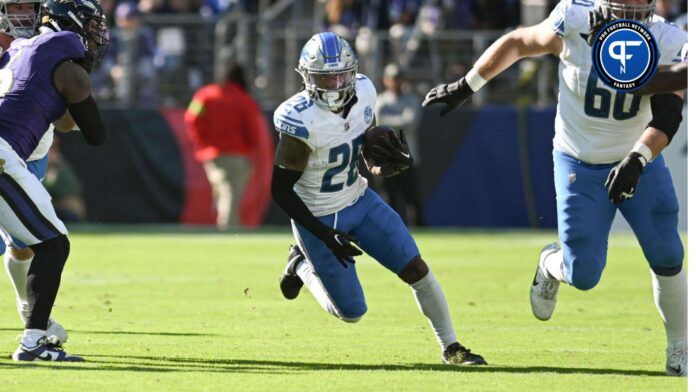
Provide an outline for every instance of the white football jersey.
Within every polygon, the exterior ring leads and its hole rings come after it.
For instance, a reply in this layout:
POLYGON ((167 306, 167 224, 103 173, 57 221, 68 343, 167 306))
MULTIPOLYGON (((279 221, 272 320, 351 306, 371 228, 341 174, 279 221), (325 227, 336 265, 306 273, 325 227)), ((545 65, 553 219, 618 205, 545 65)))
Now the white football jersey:
POLYGON ((30 156, 27 158, 27 162, 42 159, 47 155, 52 145, 54 136, 54 127, 52 123, 46 132, 40 140, 37 146, 30 156))
POLYGON ((367 187, 367 180, 358 173, 357 165, 361 156, 360 152, 365 131, 371 126, 374 116, 374 108, 376 101, 376 91, 374 85, 366 76, 359 74, 356 77, 356 93, 357 101, 351 108, 346 118, 341 114, 336 114, 313 103, 306 91, 298 93, 280 105, 274 113, 274 125, 276 130, 281 133, 281 137, 295 137, 308 145, 311 150, 307 166, 302 176, 295 185, 294 190, 315 216, 323 216, 335 213, 355 203, 367 187))
MULTIPOLYGON (((544 23, 563 39, 564 46, 560 55, 559 74, 559 93, 555 127, 554 148, 587 163, 596 164, 610 163, 622 160, 630 151, 645 129, 652 118, 649 96, 639 96, 628 93, 618 92, 604 84, 593 71, 591 47, 585 40, 590 31, 588 13, 594 6, 594 0, 561 0, 544 23)), ((662 17, 654 16, 651 22, 647 25, 657 41, 660 54, 659 65, 682 62, 682 51, 687 41, 687 33, 678 27, 665 21, 662 17)))

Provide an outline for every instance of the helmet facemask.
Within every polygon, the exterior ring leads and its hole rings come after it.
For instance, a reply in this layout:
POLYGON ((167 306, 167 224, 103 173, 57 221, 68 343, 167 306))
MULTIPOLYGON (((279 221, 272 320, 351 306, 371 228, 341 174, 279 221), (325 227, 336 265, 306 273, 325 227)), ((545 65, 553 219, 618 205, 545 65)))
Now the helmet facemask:
POLYGON ((333 111, 339 110, 351 100, 355 94, 355 79, 357 72, 357 65, 349 69, 337 72, 324 72, 310 71, 306 69, 302 70, 298 70, 302 76, 305 87, 309 94, 311 99, 321 106, 333 111))
POLYGON ((355 96, 355 85, 358 63, 353 51, 347 42, 333 33, 321 33, 312 37, 303 48, 297 71, 302 76, 304 87, 312 100, 320 106, 334 112, 341 110, 355 96))
POLYGON ((39 19, 40 1, 32 0, 11 0, 7 1, 0 1, 0 32, 16 38, 29 38, 35 35, 37 26, 39 19), (23 10, 20 12, 20 6, 23 10))
POLYGON ((629 4, 620 2, 616 0, 600 0, 600 7, 603 7, 609 10, 608 14, 612 16, 613 19, 620 19, 633 20, 645 24, 650 22, 654 13, 656 0, 648 0, 647 3, 639 4, 629 4))

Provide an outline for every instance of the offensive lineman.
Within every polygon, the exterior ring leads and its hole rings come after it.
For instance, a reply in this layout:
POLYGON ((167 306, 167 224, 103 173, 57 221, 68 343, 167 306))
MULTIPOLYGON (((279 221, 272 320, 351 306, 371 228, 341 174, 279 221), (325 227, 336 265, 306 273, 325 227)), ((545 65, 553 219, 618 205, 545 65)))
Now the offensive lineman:
POLYGON ((42 28, 54 30, 30 39, 15 39, 0 59, 0 160, 4 161, 0 182, 0 224, 9 234, 30 246, 34 254, 28 273, 26 288, 28 300, 27 321, 20 345, 12 356, 15 361, 83 361, 81 357, 68 354, 48 341, 46 335, 47 324, 59 287, 61 274, 69 253, 69 243, 64 225, 57 217, 51 204, 50 197, 37 178, 27 170, 25 161, 35 149, 50 124, 62 118, 67 110, 81 130, 87 142, 94 145, 102 144, 106 136, 106 129, 91 93, 91 85, 88 72, 94 62, 102 57, 108 44, 108 30, 105 16, 97 0, 70 1, 48 0, 42 10, 42 28))
MULTIPOLYGON (((375 88, 367 77, 357 74, 358 63, 350 44, 332 32, 313 35, 303 48, 297 70, 302 76, 305 89, 280 105, 274 114, 274 124, 281 137, 276 151, 272 188, 273 199, 292 219, 292 229, 299 248, 292 247, 287 266, 281 278, 281 290, 286 298, 295 299, 305 284, 324 310, 345 322, 356 323, 368 310, 352 257, 362 254, 357 245, 411 286, 420 309, 429 320, 442 350, 443 363, 462 365, 483 365, 486 361, 458 343, 450 318, 448 306, 441 287, 421 257, 414 241, 400 217, 371 190, 367 188, 367 181, 357 171, 364 134, 374 123, 375 88)), ((382 149, 375 148, 366 162, 373 174, 392 175, 406 169, 413 162, 403 136, 396 144, 386 143, 382 149)))
MULTIPOLYGON (((39 13, 41 4, 39 0, 0 0, 0 53, 8 49, 12 41, 16 38, 30 38, 36 34, 36 27, 39 20, 39 13)), ((22 323, 26 323, 28 308, 28 300, 26 291, 27 275, 34 255, 30 248, 17 239, 13 238, 1 229, 0 234, 5 241, 0 243, 0 254, 5 253, 4 262, 6 271, 12 282, 15 290, 17 307, 22 323)), ((50 127, 39 142, 37 147, 26 161, 27 169, 41 181, 45 176, 48 159, 47 155, 53 140, 53 127, 50 127)), ((51 342, 59 345, 66 342, 68 335, 61 325, 49 317, 47 332, 47 336, 51 342)), ((66 115, 55 123, 63 131, 69 131, 74 125, 70 116, 66 115)))
MULTIPOLYGON (((518 29, 505 35, 488 48, 465 77, 454 83, 436 87, 428 93, 422 106, 445 102, 442 115, 459 106, 488 81, 522 58, 550 53, 560 57, 559 74, 560 84, 553 152, 560 246, 554 243, 542 249, 530 294, 533 313, 539 320, 549 320, 555 307, 560 281, 582 290, 589 290, 597 284, 605 267, 609 230, 618 208, 634 230, 651 268, 655 301, 665 326, 667 338, 666 374, 677 376, 687 376, 687 276, 682 268, 684 252, 677 228, 678 205, 670 174, 660 153, 668 144, 682 120, 683 93, 658 94, 649 97, 615 92, 598 80, 591 63, 591 48, 585 40, 591 29, 587 14, 596 7, 592 0, 562 0, 547 19, 538 25, 518 29)), ((647 25, 657 40, 661 56, 658 64, 667 65, 680 60, 680 53, 687 40, 686 32, 654 15, 655 0, 599 0, 597 6, 616 19, 632 19, 647 25)))

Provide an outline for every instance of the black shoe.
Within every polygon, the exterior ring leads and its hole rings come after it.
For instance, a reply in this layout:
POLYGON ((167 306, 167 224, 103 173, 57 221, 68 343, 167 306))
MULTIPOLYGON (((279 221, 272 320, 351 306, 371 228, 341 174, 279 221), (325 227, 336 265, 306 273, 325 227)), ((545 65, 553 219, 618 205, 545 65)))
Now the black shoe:
POLYGON ((295 245, 290 247, 287 265, 280 279, 280 289, 285 298, 291 300, 296 298, 304 284, 297 274, 294 272, 297 266, 305 257, 297 245, 295 245))
POLYGON ((486 365, 488 364, 482 356, 471 352, 471 350, 464 347, 459 342, 455 342, 447 347, 442 356, 442 363, 454 365, 486 365))

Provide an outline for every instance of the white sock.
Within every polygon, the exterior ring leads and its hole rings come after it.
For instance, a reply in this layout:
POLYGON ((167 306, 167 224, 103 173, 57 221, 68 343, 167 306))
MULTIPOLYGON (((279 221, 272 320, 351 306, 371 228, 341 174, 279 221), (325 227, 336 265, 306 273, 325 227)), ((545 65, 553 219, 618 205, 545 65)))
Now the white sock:
POLYGON ((427 275, 417 282, 411 285, 416 301, 421 311, 429 320, 438 342, 441 346, 443 351, 451 344, 457 341, 456 334, 453 327, 447 302, 443 292, 433 273, 430 270, 427 275))
POLYGON ((544 266, 547 274, 548 274, 553 278, 557 280, 562 282, 567 283, 567 279, 565 277, 563 259, 563 254, 562 249, 546 256, 544 260, 544 266))
POLYGON ((296 266, 295 272, 300 278, 324 310, 336 317, 345 321, 359 321, 357 320, 347 319, 343 318, 338 310, 329 297, 327 292, 321 281, 308 261, 305 259, 296 266))
POLYGON ((25 305, 28 301, 26 287, 28 273, 33 257, 26 260, 20 260, 14 257, 8 248, 4 256, 4 260, 5 268, 13 284, 18 301, 25 305))
POLYGON ((39 339, 45 336, 46 332, 45 330, 35 329, 25 329, 22 337, 21 344, 29 348, 37 346, 39 339))
POLYGON ((652 275, 653 289, 655 303, 664 323, 669 348, 673 346, 678 342, 687 342, 688 338, 687 319, 688 314, 687 307, 687 278, 684 269, 674 276, 660 276, 651 271, 652 275))

